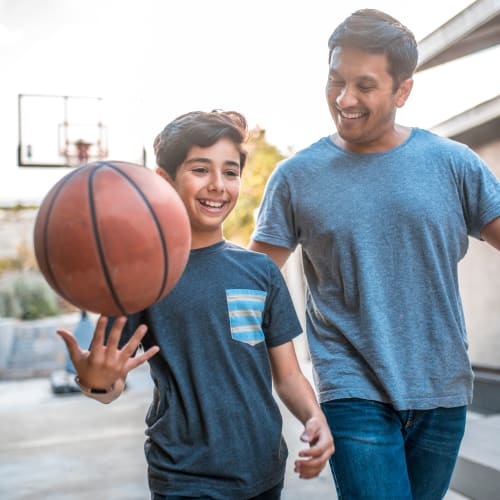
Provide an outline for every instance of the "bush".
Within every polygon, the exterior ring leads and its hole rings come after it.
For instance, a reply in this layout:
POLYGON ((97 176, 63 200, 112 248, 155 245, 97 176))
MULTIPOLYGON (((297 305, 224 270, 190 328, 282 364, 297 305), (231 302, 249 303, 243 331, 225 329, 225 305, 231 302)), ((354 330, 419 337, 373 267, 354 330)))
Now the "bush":
POLYGON ((58 297, 40 274, 33 272, 23 272, 4 276, 0 282, 0 316, 17 318, 27 320, 57 315, 62 312, 58 302, 58 297))

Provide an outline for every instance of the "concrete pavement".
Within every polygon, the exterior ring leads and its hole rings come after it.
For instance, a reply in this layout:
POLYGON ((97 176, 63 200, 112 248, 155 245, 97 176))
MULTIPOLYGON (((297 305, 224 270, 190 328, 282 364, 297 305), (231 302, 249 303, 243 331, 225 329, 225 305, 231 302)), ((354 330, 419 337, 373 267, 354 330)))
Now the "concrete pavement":
MULTIPOLYGON (((151 384, 147 367, 143 366, 130 374, 128 390, 112 405, 102 405, 78 393, 62 396, 52 394, 49 379, 0 382, 0 500, 146 500, 150 497, 146 479, 146 466, 143 452, 144 432, 144 419, 151 397, 151 384)), ((330 471, 327 466, 318 478, 311 480, 301 480, 293 472, 294 457, 303 446, 299 439, 301 425, 283 408, 284 434, 290 450, 283 500, 333 500, 337 498, 330 471)), ((464 498, 450 492, 446 500, 464 498)), ((307 374, 310 368, 305 364, 304 370, 307 374)))

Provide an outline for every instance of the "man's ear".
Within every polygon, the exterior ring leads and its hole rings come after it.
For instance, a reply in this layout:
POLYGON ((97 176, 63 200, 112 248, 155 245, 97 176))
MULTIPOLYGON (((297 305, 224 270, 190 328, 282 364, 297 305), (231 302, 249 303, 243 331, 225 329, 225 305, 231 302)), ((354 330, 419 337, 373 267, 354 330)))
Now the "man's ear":
POLYGON ((400 85, 397 91, 396 106, 399 108, 403 107, 411 92, 413 85, 413 80, 414 79, 410 78, 403 81, 400 85))
POLYGON ((159 167, 157 168, 156 168, 155 172, 172 185, 173 185, 173 180, 169 174, 163 169, 159 167))

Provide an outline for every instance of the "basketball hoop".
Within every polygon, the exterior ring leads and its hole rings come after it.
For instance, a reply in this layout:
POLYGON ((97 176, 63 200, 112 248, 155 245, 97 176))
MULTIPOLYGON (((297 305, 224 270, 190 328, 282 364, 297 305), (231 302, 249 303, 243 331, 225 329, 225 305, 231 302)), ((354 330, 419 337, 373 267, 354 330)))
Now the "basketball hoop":
POLYGON ((93 161, 101 161, 108 158, 108 134, 105 120, 103 116, 103 101, 102 97, 26 94, 19 94, 18 99, 19 140, 18 145, 18 166, 51 167, 77 167, 93 161))
POLYGON ((72 142, 68 141, 63 149, 62 148, 61 154, 69 166, 81 166, 93 161, 103 160, 108 154, 107 150, 103 148, 99 141, 96 143, 82 139, 77 140, 72 142))
MULTIPOLYGON (((98 116, 95 121, 81 122, 74 122, 69 119, 70 104, 75 98, 65 98, 65 118, 63 122, 59 124, 59 155, 64 158, 67 165, 71 167, 76 167, 84 165, 93 161, 99 161, 104 159, 108 156, 107 139, 107 130, 98 116)), ((84 113, 81 108, 80 113, 83 118, 84 113)), ((101 103, 100 97, 97 102, 101 103)))

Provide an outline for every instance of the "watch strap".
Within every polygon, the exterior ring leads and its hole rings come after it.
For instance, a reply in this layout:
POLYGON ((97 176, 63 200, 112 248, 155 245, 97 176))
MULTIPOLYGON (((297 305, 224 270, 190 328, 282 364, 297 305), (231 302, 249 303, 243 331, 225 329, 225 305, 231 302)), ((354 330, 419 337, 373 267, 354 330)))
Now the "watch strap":
POLYGON ((75 381, 78 386, 82 392, 90 394, 107 394, 113 391, 114 389, 114 384, 110 385, 112 386, 107 389, 104 389, 88 387, 82 384, 80 380, 79 376, 75 376, 75 381))

